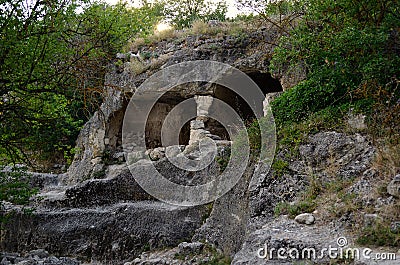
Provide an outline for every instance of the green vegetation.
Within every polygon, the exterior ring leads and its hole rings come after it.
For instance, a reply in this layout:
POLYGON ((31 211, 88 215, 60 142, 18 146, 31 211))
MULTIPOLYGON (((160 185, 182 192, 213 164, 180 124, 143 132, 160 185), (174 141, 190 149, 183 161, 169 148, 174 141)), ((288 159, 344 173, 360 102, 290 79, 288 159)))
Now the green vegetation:
POLYGON ((227 7, 224 1, 213 2, 209 2, 204 0, 164 0, 165 8, 164 13, 166 20, 171 21, 172 26, 177 29, 188 28, 192 25, 193 22, 197 20, 206 21, 212 20, 225 21, 226 17, 227 7))
MULTIPOLYGON (((2 213, 3 202, 10 202, 14 204, 23 205, 28 204, 30 198, 37 193, 37 189, 32 189, 29 184, 29 175, 26 171, 26 168, 16 167, 8 168, 0 167, 0 230, 2 230, 3 225, 10 217, 14 213, 10 212, 6 214, 2 213)), ((23 208, 25 212, 29 212, 32 209, 28 208, 23 208)))
MULTIPOLYGON (((89 116, 97 109, 102 100, 104 87, 104 78, 108 64, 114 60, 115 56, 130 39, 137 36, 145 36, 153 32, 154 25, 160 20, 162 5, 145 3, 141 8, 129 8, 124 4, 120 3, 114 6, 92 0, 33 1, 13 0, 0 3, 0 78, 0 201, 23 205, 29 203, 29 198, 37 192, 29 186, 29 176, 21 169, 15 167, 10 171, 4 171, 3 166, 23 163, 36 170, 49 170, 56 163, 71 163, 75 150, 75 142, 80 129, 89 116)), ((2 222, 9 218, 9 214, 0 216, 2 222)))
POLYGON ((202 263, 200 264, 215 265, 226 265, 231 264, 231 258, 225 255, 219 251, 214 247, 208 244, 205 244, 205 247, 204 252, 207 252, 211 254, 211 257, 209 261, 207 262, 202 263))
POLYGON ((282 177, 286 172, 287 174, 289 167, 288 169, 289 163, 283 160, 282 160, 276 159, 271 166, 271 168, 273 171, 274 176, 278 178, 278 177, 282 177))
POLYGON ((197 256, 198 256, 200 260, 206 257, 210 259, 206 262, 207 261, 201 261, 200 264, 209 265, 226 265, 231 264, 231 258, 225 255, 219 251, 214 247, 208 243, 204 243, 204 248, 201 252, 201 253, 196 254, 196 253, 187 254, 183 254, 175 253, 174 258, 179 260, 186 261, 190 260, 197 256))
POLYGON ((275 216, 286 214, 288 214, 290 218, 295 218, 298 214, 305 213, 312 213, 316 209, 318 204, 317 201, 319 195, 323 192, 323 188, 319 180, 312 178, 306 190, 301 194, 299 198, 295 203, 283 202, 278 203, 275 208, 274 211, 275 216))
POLYGON ((215 161, 219 164, 220 168, 220 172, 223 172, 226 168, 228 165, 230 158, 231 154, 231 150, 230 147, 226 147, 226 148, 223 154, 219 155, 218 154, 215 158, 215 161))
MULTIPOLYGON (((291 25, 290 30, 282 32, 271 61, 271 69, 277 73, 287 71, 296 75, 301 68, 307 74, 302 77, 303 81, 286 91, 271 104, 277 124, 278 134, 278 150, 286 150, 287 159, 294 159, 298 154, 298 147, 312 134, 325 130, 366 133, 373 141, 378 150, 373 167, 378 170, 382 183, 377 186, 372 196, 376 199, 380 196, 387 197, 385 189, 391 178, 398 173, 400 152, 400 126, 398 122, 400 118, 400 60, 399 45, 400 21, 398 1, 376 0, 361 1, 341 0, 303 0, 295 1, 279 0, 263 6, 261 11, 268 22, 273 15, 277 22, 277 27, 291 25), (363 129, 350 128, 346 120, 351 114, 365 114, 367 127, 363 129), (288 24, 287 18, 298 18, 288 24)), ((398 219, 398 204, 387 206, 377 212, 362 204, 361 198, 346 189, 356 180, 352 179, 334 179, 327 183, 322 183, 317 197, 306 195, 308 191, 303 194, 295 204, 283 202, 275 207, 275 214, 288 214, 292 217, 299 213, 316 209, 323 211, 332 218, 348 215, 363 221, 363 212, 377 213, 384 218, 382 222, 363 229, 362 221, 357 221, 353 231, 360 235, 359 243, 367 245, 388 246, 398 246, 399 235, 390 230, 390 224, 398 219)), ((274 167, 278 169, 284 164, 276 160, 274 167)), ((330 172, 326 168, 328 175, 335 176, 335 172, 330 172)))
POLYGON ((390 228, 390 226, 378 222, 373 225, 367 227, 362 230, 361 234, 357 240, 357 244, 372 246, 370 245, 377 246, 389 246, 400 247, 400 229, 395 230, 390 228))
POLYGON ((91 1, 30 1, 14 0, 1 3, 0 30, 1 43, 0 48, 0 161, 2 165, 12 162, 24 162, 37 167, 42 160, 57 162, 64 159, 62 155, 73 147, 79 130, 90 113, 96 110, 101 100, 106 67, 131 37, 139 34, 144 35, 151 33, 154 25, 158 20, 162 10, 159 6, 147 4, 140 8, 132 9, 123 4, 113 6, 91 1))
MULTIPOLYGON (((181 43, 187 37, 193 35, 203 35, 202 38, 221 38, 227 35, 230 35, 239 38, 246 35, 250 32, 255 30, 254 27, 253 22, 240 19, 236 19, 238 20, 221 22, 214 26, 210 26, 207 21, 201 20, 196 20, 192 22, 190 27, 183 30, 176 30, 172 28, 159 32, 157 31, 153 34, 142 37, 138 37, 132 38, 124 48, 125 51, 132 51, 137 52, 141 47, 146 46, 150 46, 162 41, 166 40, 177 43, 181 43)), ((209 48, 221 49, 221 47, 211 47, 209 48)))
MULTIPOLYGON (((356 1, 346 0, 334 1, 305 0, 293 2, 301 2, 304 14, 298 24, 289 34, 282 37, 274 53, 271 66, 274 71, 280 71, 289 62, 289 69, 304 67, 307 74, 306 79, 286 92, 282 96, 272 103, 275 117, 279 123, 295 122, 304 120, 312 114, 328 108, 338 108, 342 106, 351 104, 372 115, 371 108, 377 107, 378 103, 385 98, 386 107, 397 108, 399 95, 398 84, 400 57, 395 47, 398 40, 400 17, 398 16, 399 8, 397 1, 356 1), (376 96, 378 90, 380 95, 376 96)), ((399 133, 399 126, 394 124, 392 118, 385 116, 388 120, 384 125, 399 133)), ((280 2, 291 2, 293 1, 276 1, 280 2)), ((398 119, 398 112, 394 115, 398 119)))

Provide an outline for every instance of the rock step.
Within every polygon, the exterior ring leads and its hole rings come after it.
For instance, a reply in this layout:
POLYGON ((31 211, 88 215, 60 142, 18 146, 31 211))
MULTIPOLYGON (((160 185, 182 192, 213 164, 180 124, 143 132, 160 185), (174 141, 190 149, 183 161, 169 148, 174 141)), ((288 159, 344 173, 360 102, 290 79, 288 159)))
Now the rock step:
POLYGON ((207 212, 206 207, 193 207, 189 208, 174 206, 160 202, 152 201, 145 202, 123 203, 107 206, 92 208, 79 208, 52 210, 40 208, 31 214, 24 214, 22 210, 15 207, 16 212, 5 226, 1 241, 1 250, 8 252, 25 252, 35 249, 44 249, 52 254, 62 256, 72 256, 85 261, 98 261, 116 263, 136 257, 145 250, 176 246, 181 242, 190 239, 196 229, 200 227, 207 212))
POLYGON ((71 207, 87 207, 109 205, 122 202, 137 201, 150 200, 154 200, 154 198, 147 194, 137 183, 129 171, 112 178, 88 180, 73 186, 55 187, 51 190, 45 191, 38 195, 44 199, 39 203, 48 207, 58 208, 71 207))

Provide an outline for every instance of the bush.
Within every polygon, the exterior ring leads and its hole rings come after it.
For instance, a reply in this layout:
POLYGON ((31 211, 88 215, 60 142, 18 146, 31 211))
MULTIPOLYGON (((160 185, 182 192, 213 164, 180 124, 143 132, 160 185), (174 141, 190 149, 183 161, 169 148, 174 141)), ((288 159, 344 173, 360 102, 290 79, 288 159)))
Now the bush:
POLYGON ((31 188, 29 184, 29 175, 24 167, 0 167, 0 228, 2 228, 2 224, 6 222, 12 213, 4 214, 2 211, 3 203, 8 202, 19 205, 25 205, 29 203, 29 199, 38 192, 37 189, 31 188))
POLYGON ((225 21, 226 18, 227 8, 226 4, 222 1, 216 2, 211 2, 203 0, 194 0, 190 1, 186 0, 165 0, 165 7, 164 11, 166 19, 170 21, 174 27, 178 29, 189 28, 192 23, 197 20, 207 21, 214 20, 225 21))
MULTIPOLYGON (((305 16, 288 36, 283 36, 275 50, 271 63, 271 70, 276 71, 285 71, 283 69, 299 67, 299 61, 307 73, 307 79, 285 93, 272 104, 275 117, 281 121, 298 121, 306 119, 309 115, 329 107, 336 107, 346 103, 355 103, 360 100, 367 104, 371 107, 374 101, 370 94, 356 95, 356 90, 364 86, 371 87, 373 91, 381 88, 389 92, 394 90, 393 78, 398 80, 400 75, 399 30, 400 17, 394 14, 398 13, 398 5, 393 1, 380 0, 355 2, 350 0, 326 1, 304 0, 305 16)), ((390 101, 391 107, 399 105, 398 100, 390 101)), ((397 100, 400 94, 396 92, 397 100)))

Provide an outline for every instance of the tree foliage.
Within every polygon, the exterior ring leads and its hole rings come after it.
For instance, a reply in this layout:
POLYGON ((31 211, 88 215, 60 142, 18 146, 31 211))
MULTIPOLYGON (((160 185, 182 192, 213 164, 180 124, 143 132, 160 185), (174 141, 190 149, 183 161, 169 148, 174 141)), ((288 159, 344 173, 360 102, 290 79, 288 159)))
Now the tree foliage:
POLYGON ((151 32, 154 24, 158 21, 161 10, 160 6, 146 4, 140 8, 129 8, 122 3, 115 6, 85 0, 77 1, 72 0, 50 1, 37 0, 33 1, 13 0, 0 2, 0 95, 0 159, 3 164, 13 161, 31 161, 39 154, 45 158, 54 157, 54 154, 68 150, 73 146, 78 132, 86 118, 85 111, 94 111, 90 104, 97 101, 102 91, 106 67, 127 41, 134 36, 151 32))
POLYGON ((366 111, 372 108, 378 98, 366 93, 359 94, 360 90, 371 91, 384 90, 391 98, 390 103, 393 108, 399 103, 398 81, 400 77, 400 46, 399 41, 400 27, 400 15, 398 1, 378 0, 357 1, 351 0, 303 0, 302 4, 304 8, 304 16, 290 34, 282 37, 279 45, 275 50, 272 65, 273 70, 278 71, 290 65, 288 69, 297 67, 301 64, 307 72, 307 79, 288 91, 281 97, 273 103, 275 114, 279 121, 296 121, 301 120, 313 113, 328 107, 357 102, 366 111))
POLYGON ((178 29, 186 28, 190 27, 192 23, 196 20, 201 20, 205 21, 214 20, 225 21, 226 17, 227 10, 227 6, 224 1, 212 2, 204 0, 164 0, 165 8, 165 18, 170 21, 173 26, 178 29))

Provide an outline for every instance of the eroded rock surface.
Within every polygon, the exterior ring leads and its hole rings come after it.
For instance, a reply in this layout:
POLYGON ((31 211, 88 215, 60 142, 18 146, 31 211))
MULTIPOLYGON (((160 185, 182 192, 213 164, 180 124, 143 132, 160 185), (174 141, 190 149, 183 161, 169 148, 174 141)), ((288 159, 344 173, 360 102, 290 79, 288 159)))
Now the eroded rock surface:
POLYGON ((103 261, 113 261, 117 263, 140 254, 145 248, 150 249, 176 246, 181 241, 190 239, 194 230, 201 225, 203 216, 207 214, 205 209, 201 207, 186 208, 174 206, 159 202, 150 202, 121 203, 108 206, 101 206, 90 208, 79 208, 55 210, 37 209, 33 215, 26 215, 19 211, 13 219, 14 221, 5 226, 6 230, 2 238, 2 250, 9 252, 22 252, 39 246, 45 248, 48 252, 60 255, 67 255, 77 257, 82 260, 103 261))

